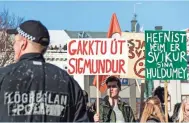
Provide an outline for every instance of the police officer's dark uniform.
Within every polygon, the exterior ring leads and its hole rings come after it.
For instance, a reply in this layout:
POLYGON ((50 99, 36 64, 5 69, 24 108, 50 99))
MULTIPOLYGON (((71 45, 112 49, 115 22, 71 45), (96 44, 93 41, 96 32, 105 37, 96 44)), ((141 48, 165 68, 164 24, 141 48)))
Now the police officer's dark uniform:
MULTIPOLYGON (((85 102, 84 103, 83 93, 78 83, 63 70, 51 64, 45 62, 42 54, 38 53, 29 53, 21 56, 18 62, 3 68, 0 68, 0 121, 3 122, 40 122, 73 122, 88 121, 85 102)), ((35 42, 39 43, 44 46, 49 44, 50 37, 47 28, 38 21, 34 21, 30 20, 23 23, 15 30, 8 30, 7 32, 10 34, 19 34, 35 42)))

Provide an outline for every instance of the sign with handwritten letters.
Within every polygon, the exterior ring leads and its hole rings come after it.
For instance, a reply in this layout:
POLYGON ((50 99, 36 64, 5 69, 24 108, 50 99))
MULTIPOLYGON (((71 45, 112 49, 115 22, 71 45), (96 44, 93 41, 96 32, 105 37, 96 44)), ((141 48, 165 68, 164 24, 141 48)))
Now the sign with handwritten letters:
POLYGON ((85 75, 107 75, 116 74, 118 75, 123 74, 127 74, 128 70, 128 58, 127 60, 128 54, 128 48, 127 41, 122 39, 118 39, 104 38, 97 39, 93 38, 86 38, 82 39, 70 39, 67 46, 68 52, 68 73, 72 75, 76 74, 85 75))
POLYGON ((187 55, 189 55, 189 30, 187 33, 187 55))
MULTIPOLYGON (((145 48, 144 43, 144 33, 134 33, 126 32, 122 32, 122 37, 120 37, 126 40, 127 40, 128 44, 128 50, 129 48, 128 57, 128 70, 129 70, 127 74, 126 75, 122 75, 119 77, 123 78, 127 78, 140 79, 144 79, 145 77, 145 66, 144 61, 145 63, 144 52, 145 48)), ((125 58, 127 59, 126 56, 125 58)))
POLYGON ((186 32, 184 31, 145 31, 145 55, 146 53, 145 66, 146 66, 145 75, 146 80, 186 80, 187 78, 187 48, 186 43, 187 45, 186 38, 186 32))

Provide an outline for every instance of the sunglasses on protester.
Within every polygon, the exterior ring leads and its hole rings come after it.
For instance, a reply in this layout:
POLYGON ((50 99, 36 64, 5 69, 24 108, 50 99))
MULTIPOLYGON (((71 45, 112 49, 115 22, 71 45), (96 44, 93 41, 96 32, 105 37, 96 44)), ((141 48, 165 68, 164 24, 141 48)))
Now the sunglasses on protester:
POLYGON ((117 85, 109 85, 106 87, 111 88, 117 88, 117 85))

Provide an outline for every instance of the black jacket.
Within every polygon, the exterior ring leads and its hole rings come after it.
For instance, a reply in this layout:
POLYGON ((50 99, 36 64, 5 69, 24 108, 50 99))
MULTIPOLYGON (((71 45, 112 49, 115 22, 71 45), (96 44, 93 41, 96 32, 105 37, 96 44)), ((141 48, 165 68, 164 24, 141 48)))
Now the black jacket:
POLYGON ((173 122, 177 122, 180 108, 181 104, 182 103, 178 103, 176 104, 175 104, 172 117, 171 118, 173 122))
POLYGON ((88 121, 86 110, 85 101, 84 103, 83 93, 80 87, 76 81, 71 77, 67 73, 67 72, 51 64, 46 63, 42 55, 37 53, 29 53, 31 54, 26 54, 22 56, 18 62, 3 68, 0 68, 0 121, 3 122, 64 122, 77 122, 84 121, 84 122, 88 121))
MULTIPOLYGON (((99 111, 100 115, 100 121, 105 122, 116 122, 116 115, 114 111, 113 112, 113 108, 110 104, 108 100, 110 98, 107 96, 103 99, 98 100, 100 101, 99 111)), ((118 105, 119 110, 122 112, 125 122, 134 122, 136 121, 135 118, 132 108, 127 104, 124 102, 119 98, 118 105)), ((96 112, 96 105, 97 104, 93 105, 93 108, 96 112)))

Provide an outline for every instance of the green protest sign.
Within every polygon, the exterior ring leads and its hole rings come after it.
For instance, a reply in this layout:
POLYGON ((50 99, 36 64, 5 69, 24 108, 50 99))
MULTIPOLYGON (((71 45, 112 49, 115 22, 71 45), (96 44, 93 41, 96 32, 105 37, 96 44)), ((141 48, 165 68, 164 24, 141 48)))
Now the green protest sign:
POLYGON ((145 31, 145 76, 146 80, 186 80, 187 78, 187 53, 186 32, 184 31, 145 31))

